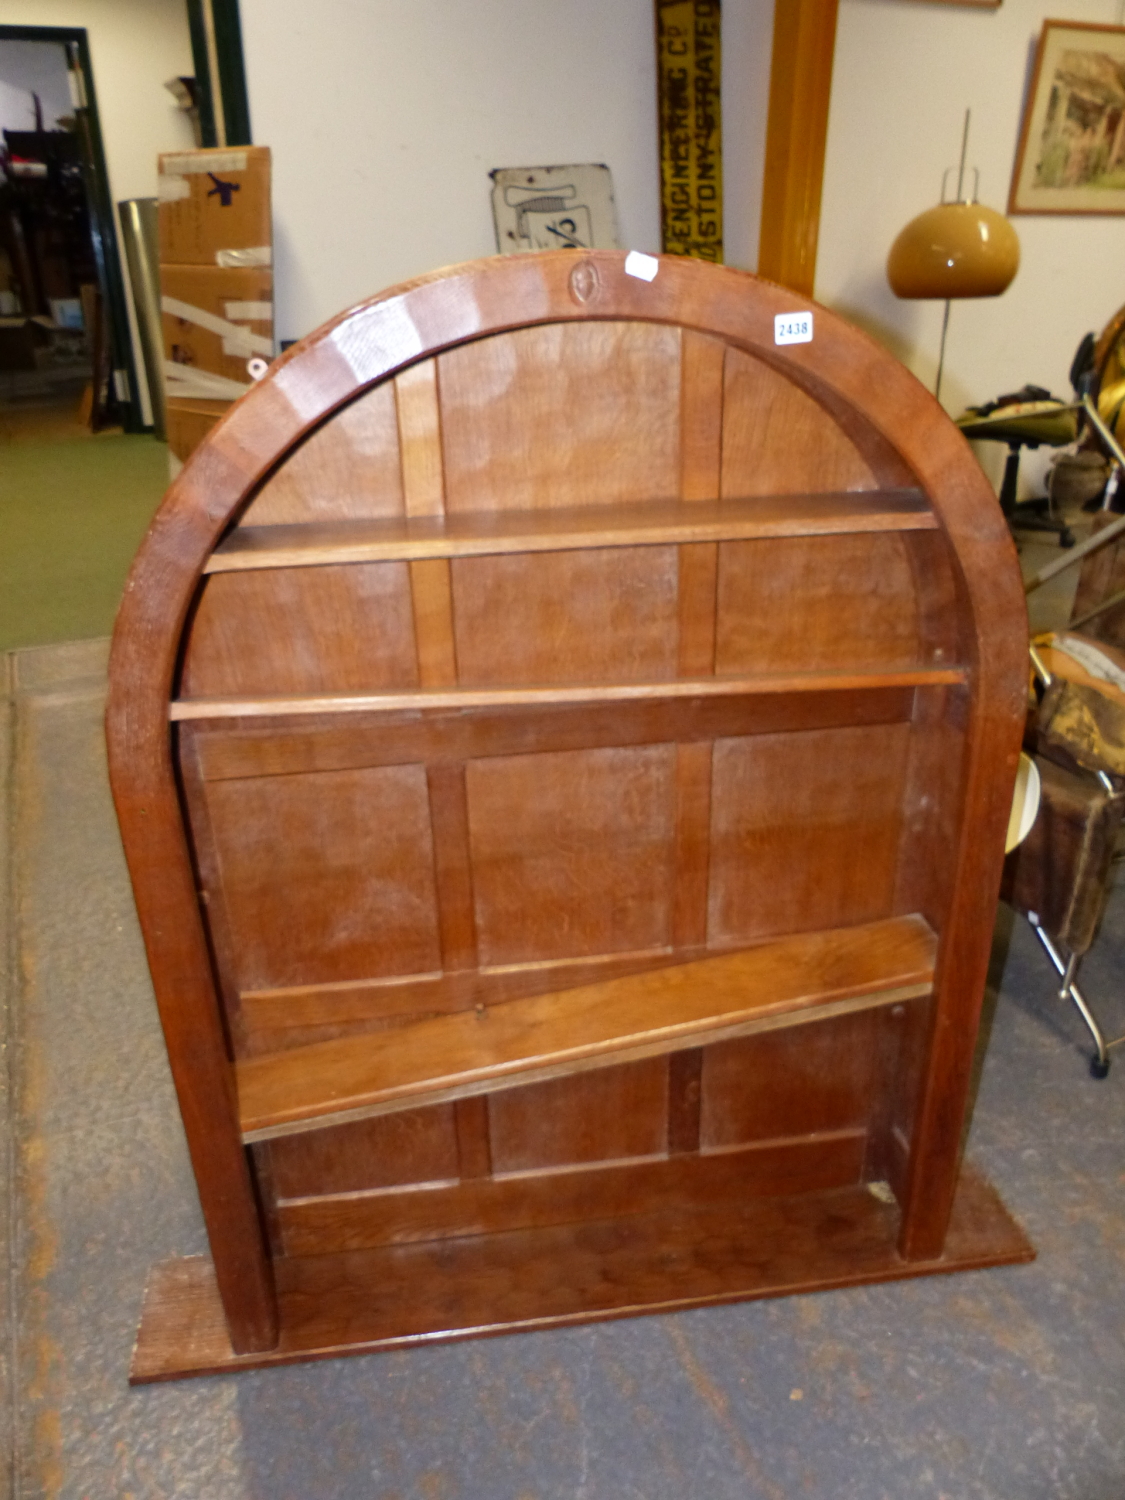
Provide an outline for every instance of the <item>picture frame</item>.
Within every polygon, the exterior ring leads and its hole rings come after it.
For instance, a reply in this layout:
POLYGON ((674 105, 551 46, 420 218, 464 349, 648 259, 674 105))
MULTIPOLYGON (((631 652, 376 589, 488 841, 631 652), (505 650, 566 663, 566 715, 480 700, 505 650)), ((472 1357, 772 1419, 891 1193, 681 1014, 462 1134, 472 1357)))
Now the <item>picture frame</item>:
POLYGON ((1046 20, 1038 44, 1032 78, 1024 110, 1008 203, 1008 214, 1125 214, 1125 26, 1046 20))

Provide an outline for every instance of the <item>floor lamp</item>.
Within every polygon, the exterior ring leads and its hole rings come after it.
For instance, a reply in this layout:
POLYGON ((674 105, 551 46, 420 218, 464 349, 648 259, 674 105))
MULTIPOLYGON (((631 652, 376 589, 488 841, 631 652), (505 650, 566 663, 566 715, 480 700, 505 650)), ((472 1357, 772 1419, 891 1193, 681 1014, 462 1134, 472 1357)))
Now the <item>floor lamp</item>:
POLYGON ((893 292, 902 299, 942 299, 945 303, 935 395, 939 400, 951 300, 999 295, 1009 286, 1019 266, 1019 242, 1013 227, 1002 214, 975 201, 980 174, 973 169, 976 180, 972 197, 963 197, 970 111, 966 109, 958 176, 956 201, 945 201, 945 188, 951 167, 943 174, 941 202, 910 221, 894 240, 887 261, 887 276, 893 292))

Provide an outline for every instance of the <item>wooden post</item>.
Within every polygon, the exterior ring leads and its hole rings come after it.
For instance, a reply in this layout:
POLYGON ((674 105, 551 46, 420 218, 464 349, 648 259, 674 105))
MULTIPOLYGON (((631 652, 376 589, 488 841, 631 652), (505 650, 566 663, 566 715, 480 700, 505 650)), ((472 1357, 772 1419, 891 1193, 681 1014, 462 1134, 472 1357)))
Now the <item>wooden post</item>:
POLYGON ((813 292, 838 0, 775 0, 771 77, 758 264, 758 274, 810 296, 813 292))

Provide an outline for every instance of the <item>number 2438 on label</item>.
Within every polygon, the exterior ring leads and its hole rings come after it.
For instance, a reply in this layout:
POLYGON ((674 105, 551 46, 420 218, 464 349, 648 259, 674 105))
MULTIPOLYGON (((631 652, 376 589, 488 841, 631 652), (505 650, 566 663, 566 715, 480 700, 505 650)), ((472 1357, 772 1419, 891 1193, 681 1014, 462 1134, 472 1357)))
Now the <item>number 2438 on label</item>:
POLYGON ((775 344, 779 345, 811 342, 813 338, 813 314, 808 312, 793 314, 779 314, 774 317, 774 331, 775 344))

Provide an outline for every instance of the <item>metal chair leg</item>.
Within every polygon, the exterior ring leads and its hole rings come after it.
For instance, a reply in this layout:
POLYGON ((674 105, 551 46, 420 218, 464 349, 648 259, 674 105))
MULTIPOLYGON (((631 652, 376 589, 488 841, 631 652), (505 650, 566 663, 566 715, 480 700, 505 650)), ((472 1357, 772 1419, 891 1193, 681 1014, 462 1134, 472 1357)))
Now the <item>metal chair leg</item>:
POLYGON ((1040 942, 1058 973, 1062 981, 1059 991, 1059 999, 1071 1001, 1079 1012, 1094 1042, 1096 1051, 1090 1062, 1090 1070, 1093 1077, 1103 1079, 1108 1075, 1110 1064, 1108 1046, 1103 1032, 1076 983, 1077 973, 1081 960, 1078 955, 1072 954, 1064 961, 1053 941, 1030 913, 1028 919, 1040 942))

